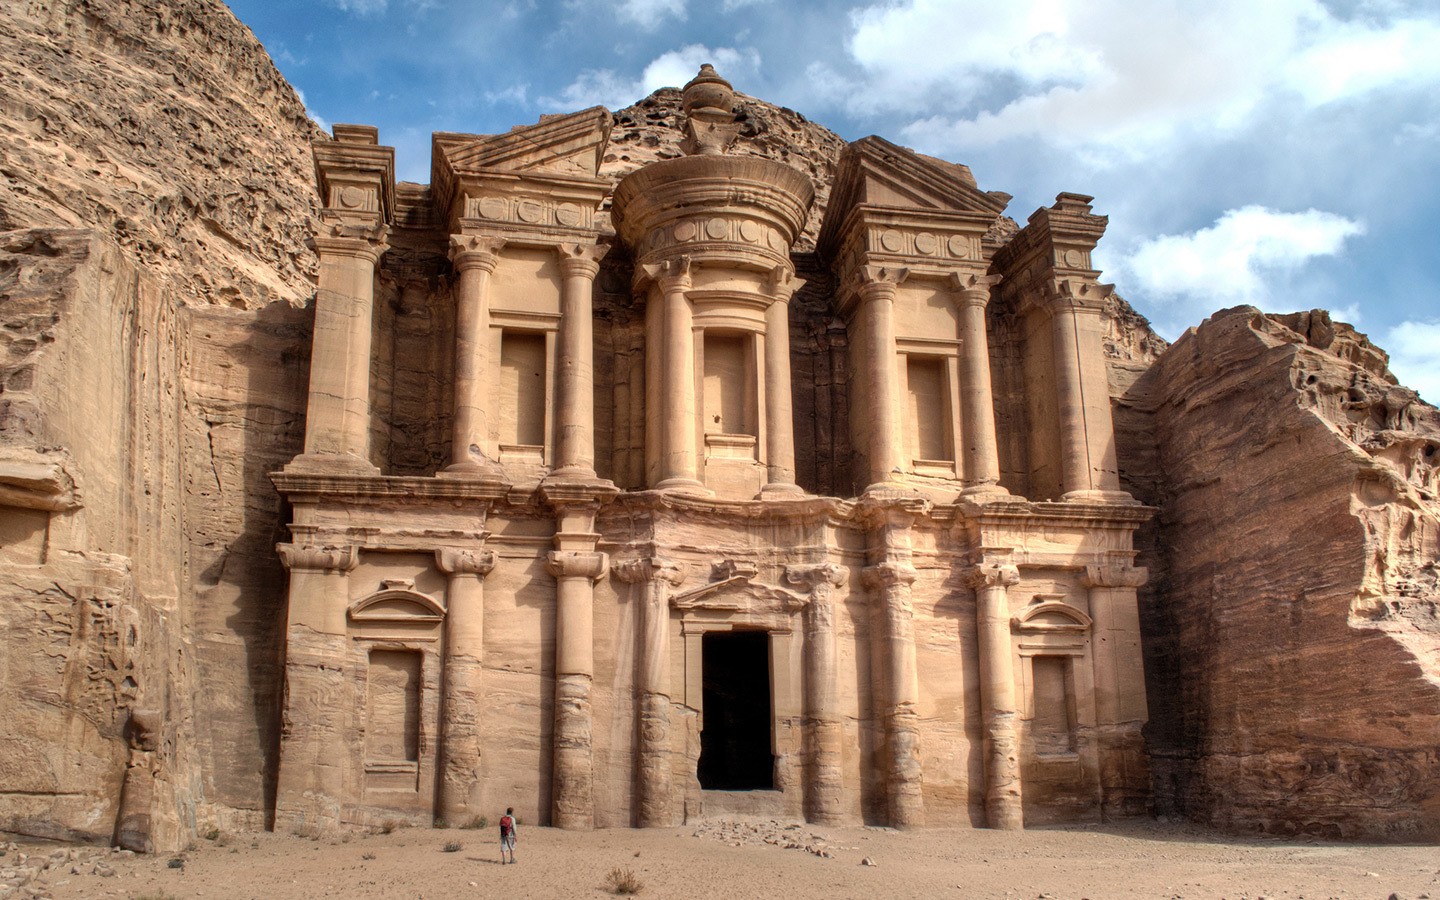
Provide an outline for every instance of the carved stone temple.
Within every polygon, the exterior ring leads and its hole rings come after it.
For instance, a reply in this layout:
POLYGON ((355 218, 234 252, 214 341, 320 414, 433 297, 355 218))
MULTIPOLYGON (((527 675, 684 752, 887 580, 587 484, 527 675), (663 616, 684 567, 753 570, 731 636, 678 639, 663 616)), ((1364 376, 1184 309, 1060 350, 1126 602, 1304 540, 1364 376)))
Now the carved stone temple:
POLYGON ((1147 716, 1136 592, 1146 580, 1131 537, 1153 512, 1120 488, 1103 342, 1107 297, 1090 257, 1106 226, 1083 195, 1063 194, 1016 233, 1003 230, 1008 195, 980 189, 968 170, 870 137, 842 152, 822 217, 808 175, 780 161, 730 152, 747 125, 732 87, 708 66, 684 89, 685 154, 643 164, 617 182, 601 175, 613 115, 597 107, 493 136, 436 133, 430 185, 395 184, 392 153, 369 127, 340 125, 313 149, 323 213, 314 241, 320 264, 303 452, 271 478, 291 507, 290 539, 278 548, 289 575, 275 828, 411 819, 459 824, 512 805, 524 819, 569 828, 672 825, 719 812, 905 827, 1092 821, 1146 811, 1151 780, 1140 732, 1147 716), (429 328, 401 330, 395 308, 421 313, 429 328), (395 304, 376 304, 377 283, 393 291, 395 304), (445 448, 425 472, 424 446, 445 448), (814 251, 794 249, 808 226, 814 251))

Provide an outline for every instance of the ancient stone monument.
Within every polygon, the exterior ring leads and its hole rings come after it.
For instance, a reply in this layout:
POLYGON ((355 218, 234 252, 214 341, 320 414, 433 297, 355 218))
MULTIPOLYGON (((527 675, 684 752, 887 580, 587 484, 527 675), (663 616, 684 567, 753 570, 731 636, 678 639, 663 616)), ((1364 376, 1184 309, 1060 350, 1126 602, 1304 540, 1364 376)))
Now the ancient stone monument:
POLYGON ((64 0, 5 11, 0 71, 10 88, 0 163, 0 829, 169 851, 211 828, 306 832, 403 820, 459 824, 513 805, 525 821, 569 828, 672 825, 710 814, 755 813, 827 823, 1017 827, 1162 812, 1235 828, 1386 838, 1440 837, 1440 413, 1394 382, 1382 350, 1325 314, 1223 310, 1169 347, 1106 285, 1090 260, 1107 222, 1083 195, 1064 193, 1019 228, 967 169, 870 137, 849 144, 795 113, 737 93, 713 69, 618 112, 588 109, 494 135, 435 133, 429 185, 401 182, 375 128, 344 124, 322 135, 249 33, 218 1, 64 0))

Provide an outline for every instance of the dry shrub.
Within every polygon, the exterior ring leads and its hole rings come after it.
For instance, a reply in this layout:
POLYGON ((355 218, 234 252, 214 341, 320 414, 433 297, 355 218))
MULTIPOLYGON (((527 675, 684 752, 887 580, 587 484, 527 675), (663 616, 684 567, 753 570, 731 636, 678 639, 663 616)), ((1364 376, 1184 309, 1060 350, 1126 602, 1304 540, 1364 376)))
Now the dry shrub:
POLYGON ((481 815, 474 817, 460 827, 466 830, 477 830, 487 828, 489 823, 486 816, 481 815))
POLYGON ((627 868, 616 867, 610 870, 606 878, 606 883, 610 891, 617 895, 632 895, 640 893, 644 887, 643 883, 634 871, 627 868))
POLYGON ((463 844, 459 841, 450 841, 445 844, 443 848, 443 852, 451 853, 458 852, 463 849, 463 844))
POLYGON ((362 860, 374 860, 377 858, 375 853, 371 852, 366 852, 362 854, 362 860))

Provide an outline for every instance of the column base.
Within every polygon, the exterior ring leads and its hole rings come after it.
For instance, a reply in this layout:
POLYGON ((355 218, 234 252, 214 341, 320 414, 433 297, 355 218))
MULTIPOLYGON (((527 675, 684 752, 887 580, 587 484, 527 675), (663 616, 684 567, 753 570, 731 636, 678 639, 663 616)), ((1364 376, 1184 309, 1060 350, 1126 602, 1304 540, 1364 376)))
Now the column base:
POLYGON ((709 497, 714 496, 714 492, 708 488, 701 482, 691 478, 679 477, 665 478, 655 485, 655 490, 709 497))
POLYGON ((1128 505, 1140 505, 1140 502, 1127 492, 1106 490, 1086 489, 1066 492, 1061 497, 1062 502, 1123 504, 1128 505))
POLYGON ((997 483, 986 482, 977 484, 967 485, 961 489, 959 496, 969 499, 983 500, 989 498, 996 498, 1011 497, 1010 491, 997 483))
POLYGON ((796 484, 790 483, 778 482, 776 483, 768 483, 762 487, 756 499, 767 500, 773 500, 796 499, 806 496, 805 490, 796 484))
POLYGON ((436 477, 451 479, 462 479, 503 482, 507 480, 503 468, 497 463, 489 461, 481 462, 467 461, 452 464, 436 473, 436 477))
POLYGON ((380 469, 369 462, 351 453, 303 453, 293 458, 281 471, 287 474, 332 474, 362 476, 380 476, 380 469))

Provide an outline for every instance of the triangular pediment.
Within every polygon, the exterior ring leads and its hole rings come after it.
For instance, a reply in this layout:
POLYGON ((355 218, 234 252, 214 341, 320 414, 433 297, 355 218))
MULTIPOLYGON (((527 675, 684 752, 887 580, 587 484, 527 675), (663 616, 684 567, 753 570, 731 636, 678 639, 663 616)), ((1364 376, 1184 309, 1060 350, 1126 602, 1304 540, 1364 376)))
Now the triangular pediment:
POLYGON ((998 217, 1009 203, 1010 194, 981 191, 968 167, 923 155, 872 135, 850 144, 841 155, 820 240, 821 246, 832 246, 851 211, 858 206, 941 214, 952 213, 998 217))
POLYGON ((608 110, 597 106, 576 113, 545 117, 536 125, 520 126, 500 135, 468 135, 440 132, 434 134, 434 149, 453 173, 462 175, 498 172, 546 174, 594 179, 597 175, 612 125, 612 116, 608 110))
POLYGON ((803 606, 809 600, 808 596, 778 586, 762 583, 746 573, 707 583, 674 596, 670 599, 673 607, 680 611, 699 610, 726 612, 789 613, 803 606))

